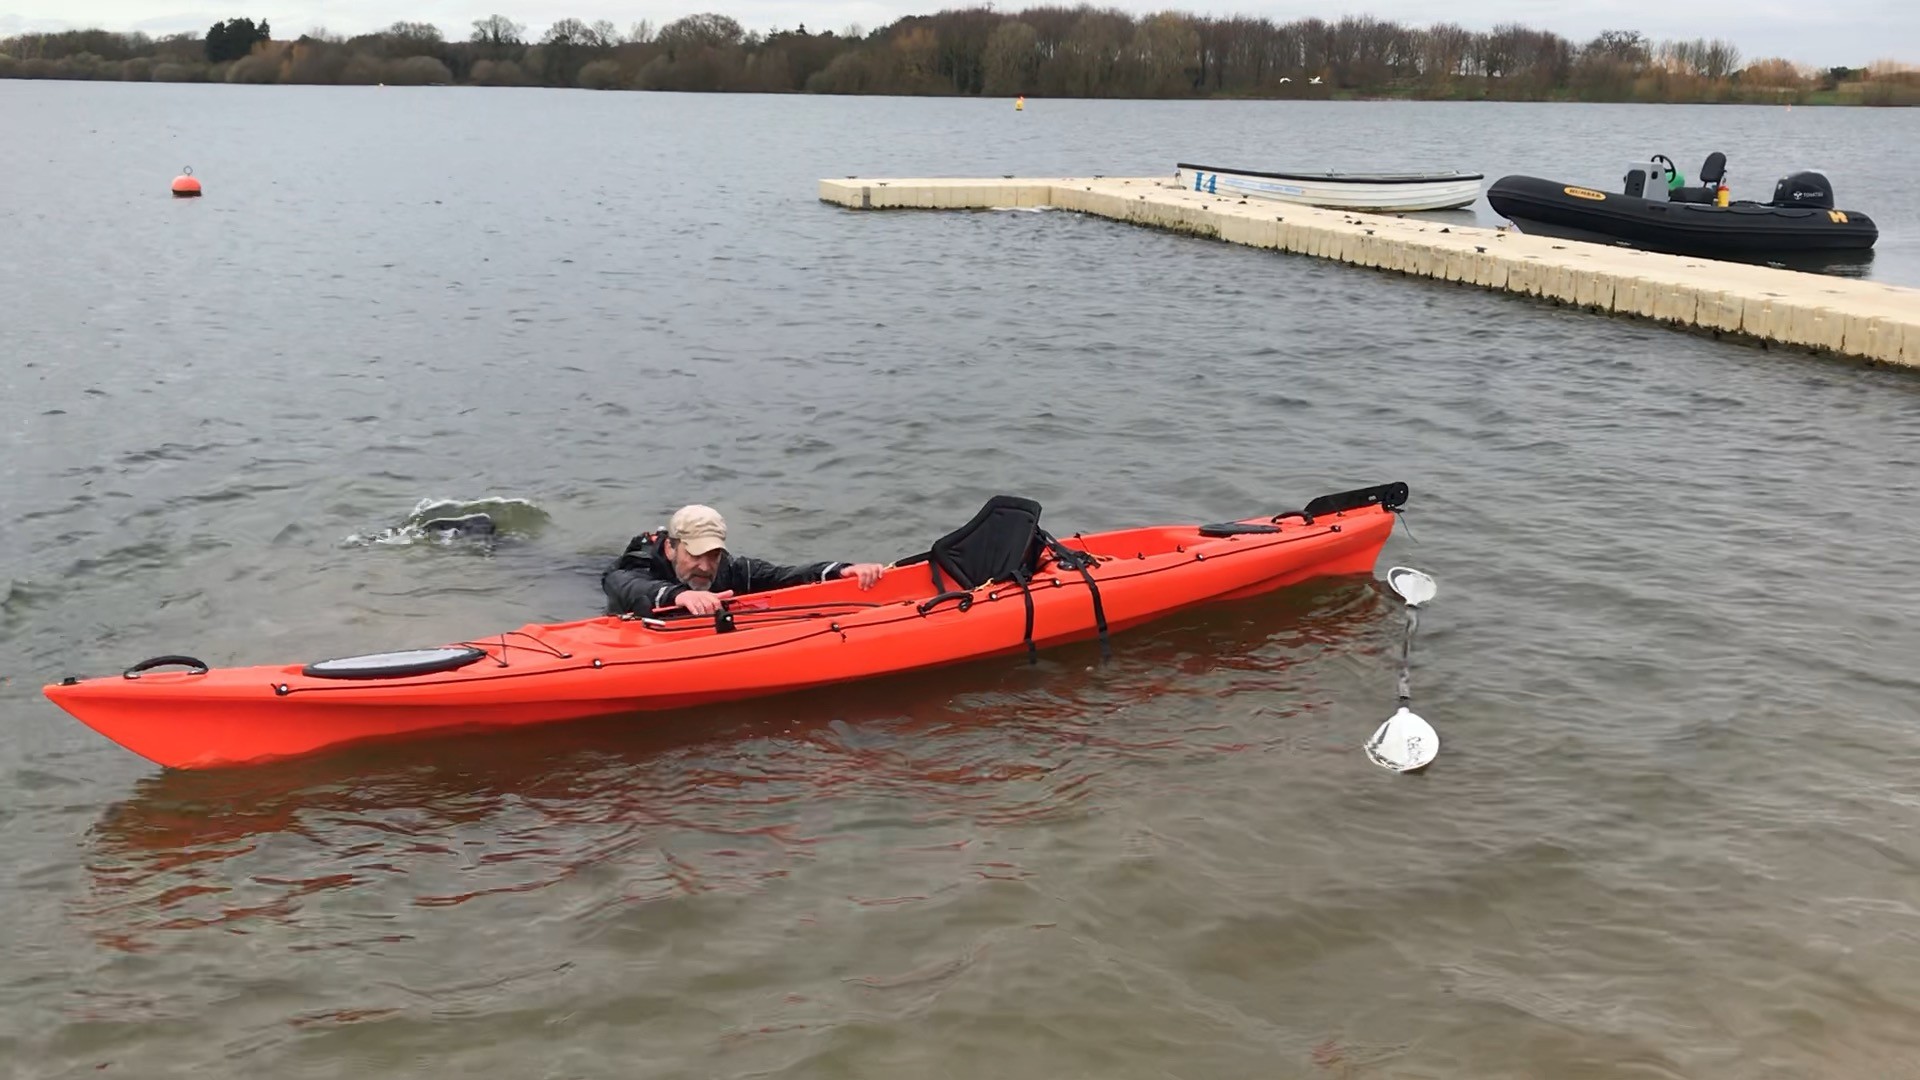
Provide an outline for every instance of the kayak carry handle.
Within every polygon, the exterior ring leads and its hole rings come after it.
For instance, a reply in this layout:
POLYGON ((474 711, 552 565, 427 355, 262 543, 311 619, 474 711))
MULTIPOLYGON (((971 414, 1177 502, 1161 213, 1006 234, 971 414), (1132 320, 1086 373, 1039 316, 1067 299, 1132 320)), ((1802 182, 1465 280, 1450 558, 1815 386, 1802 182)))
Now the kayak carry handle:
POLYGON ((186 666, 192 669, 188 674, 199 675, 207 674, 209 670, 208 665, 194 657, 179 655, 164 655, 144 660, 123 671, 123 677, 127 679, 137 679, 140 673, 157 667, 177 665, 186 666))
POLYGON ((973 597, 970 591, 946 591, 918 604, 916 610, 921 615, 926 615, 935 607, 944 602, 951 600, 958 601, 957 610, 963 612, 969 610, 973 603, 973 597))
POLYGON ((1297 510, 1285 512, 1275 515, 1270 519, 1271 523, 1277 525, 1289 517, 1299 517, 1306 526, 1314 525, 1314 518, 1312 514, 1304 510, 1297 510))

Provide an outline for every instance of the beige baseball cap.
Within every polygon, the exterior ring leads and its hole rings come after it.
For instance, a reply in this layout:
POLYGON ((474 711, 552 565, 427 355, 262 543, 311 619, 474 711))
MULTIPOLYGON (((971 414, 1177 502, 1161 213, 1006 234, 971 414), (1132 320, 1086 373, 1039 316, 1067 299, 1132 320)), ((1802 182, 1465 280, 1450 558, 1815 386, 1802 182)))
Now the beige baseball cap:
POLYGON ((726 546, 726 524, 720 513, 708 505, 693 504, 681 508, 672 515, 667 526, 667 534, 695 557, 726 546))

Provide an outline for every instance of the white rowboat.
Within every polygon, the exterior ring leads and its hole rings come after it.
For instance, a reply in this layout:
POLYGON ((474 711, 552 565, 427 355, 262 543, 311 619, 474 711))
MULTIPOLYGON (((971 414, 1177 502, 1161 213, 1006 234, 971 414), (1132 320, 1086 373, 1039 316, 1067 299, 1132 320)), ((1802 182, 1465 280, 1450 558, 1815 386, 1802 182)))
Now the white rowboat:
POLYGON ((1209 166, 1179 163, 1176 176, 1184 189, 1219 195, 1250 196, 1326 208, 1391 213, 1462 208, 1470 205, 1480 197, 1483 174, 1459 172, 1422 174, 1406 173, 1284 173, 1221 169, 1209 166))

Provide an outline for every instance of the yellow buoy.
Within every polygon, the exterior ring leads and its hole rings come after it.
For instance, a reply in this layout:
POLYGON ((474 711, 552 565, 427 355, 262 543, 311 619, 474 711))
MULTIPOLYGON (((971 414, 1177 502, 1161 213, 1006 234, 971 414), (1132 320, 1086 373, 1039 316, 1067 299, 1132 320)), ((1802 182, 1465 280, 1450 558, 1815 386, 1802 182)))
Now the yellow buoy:
POLYGON ((1015 104, 1016 111, 1020 111, 1024 110, 1024 96, 1022 95, 1017 97, 1015 104))

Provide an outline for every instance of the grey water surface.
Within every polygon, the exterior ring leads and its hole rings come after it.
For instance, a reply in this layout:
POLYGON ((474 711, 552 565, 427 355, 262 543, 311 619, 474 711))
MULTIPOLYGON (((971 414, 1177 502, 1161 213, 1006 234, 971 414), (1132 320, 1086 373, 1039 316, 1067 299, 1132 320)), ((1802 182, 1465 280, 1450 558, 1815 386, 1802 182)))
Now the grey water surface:
POLYGON ((852 214, 818 202, 816 180, 839 175, 1170 175, 1175 162, 1534 173, 1609 187, 1635 157, 1729 152, 1737 189, 1816 163, 1883 231, 1868 277, 1920 285, 1920 111, 1540 105, 990 101, 0 82, 0 861, 0 1058, 13 1076, 962 1077, 1888 1077, 1920 1075, 1920 630, 1916 624, 1920 378, 1407 278, 1049 212, 852 214), (362 748, 243 770, 170 773, 119 748, 46 702, 41 685, 171 652, 233 665, 421 646, 599 611, 598 574, 630 537, 696 499, 728 513, 737 550, 775 559, 888 559, 919 549, 1000 491, 1038 498, 1055 532, 1241 517, 1392 479, 1414 494, 1378 571, 1194 612, 1120 636, 1110 663, 1090 646, 723 708, 362 748), (1428 773, 1398 777, 1367 763, 1359 744, 1393 710, 1402 608, 1379 579, 1404 562, 1439 580, 1415 649, 1414 700, 1444 741, 1428 773), (416 527, 437 509, 479 507, 504 523, 494 544, 441 543, 416 527), (190 164, 207 196, 175 202, 166 184, 190 164))

